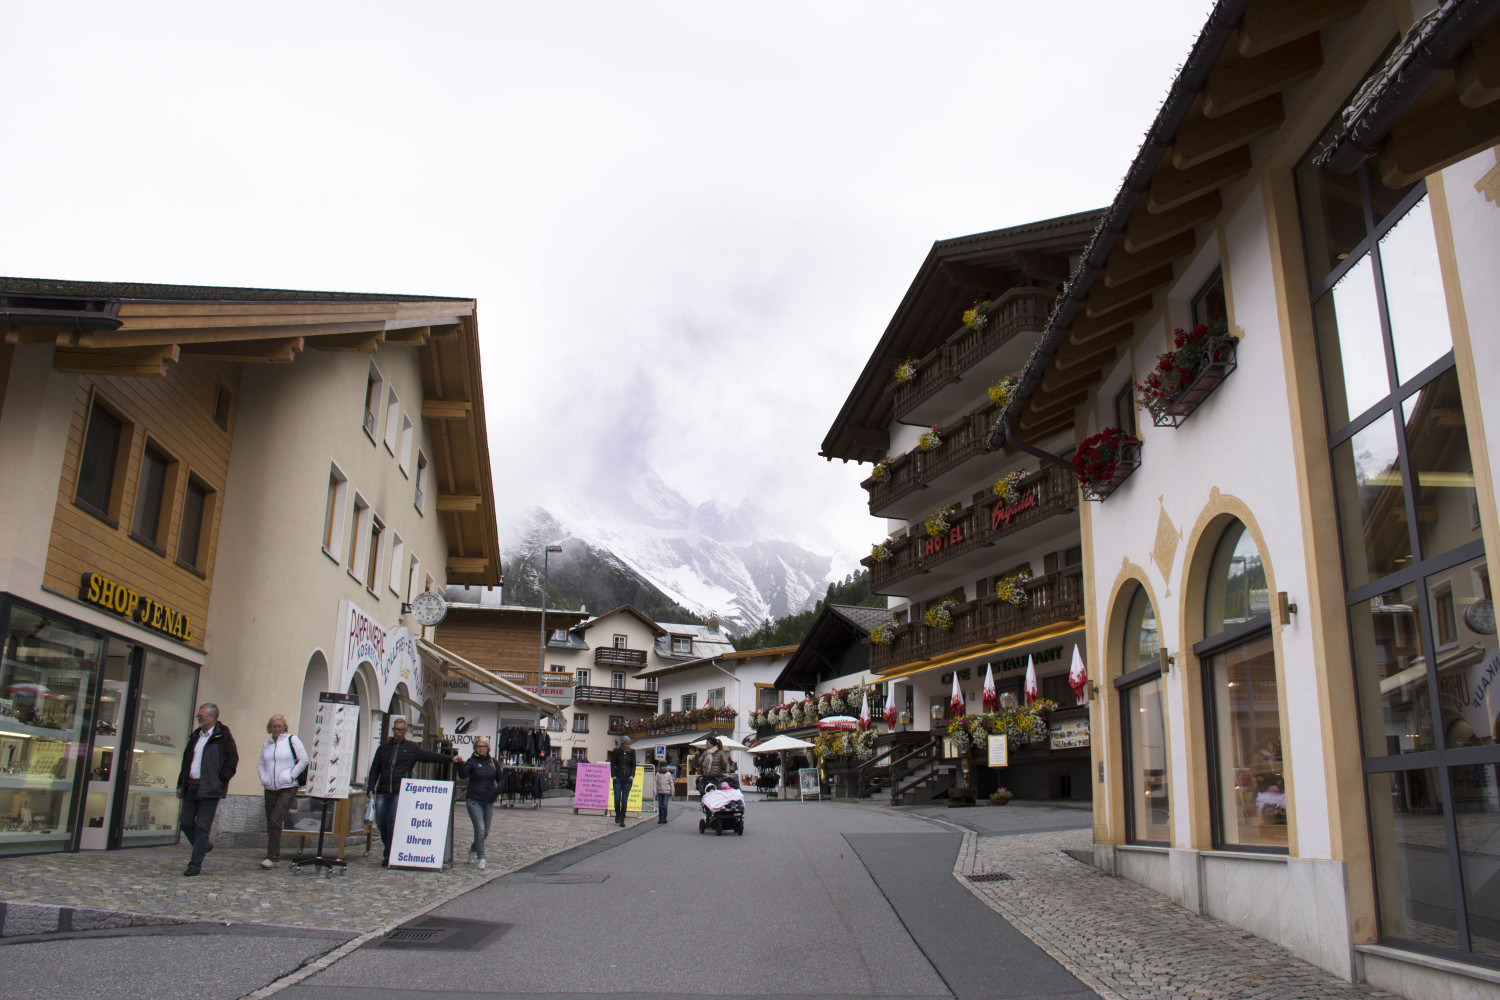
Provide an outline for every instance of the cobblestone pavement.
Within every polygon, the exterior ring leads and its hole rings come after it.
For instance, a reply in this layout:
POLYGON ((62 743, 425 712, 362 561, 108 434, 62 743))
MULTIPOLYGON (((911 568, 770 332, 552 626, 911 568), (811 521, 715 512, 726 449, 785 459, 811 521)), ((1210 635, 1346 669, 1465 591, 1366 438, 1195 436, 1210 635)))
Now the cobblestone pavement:
POLYGON ((1150 889, 1079 862, 1064 850, 1092 850, 1090 829, 978 837, 973 852, 973 874, 1005 872, 1011 881, 971 883, 965 876, 963 857, 954 873, 960 881, 1106 1000, 1156 1000, 1163 997, 1227 1000, 1343 1000, 1392 997, 1365 986, 1347 983, 1293 956, 1290 951, 1219 920, 1194 914, 1150 889))
MULTIPOLYGON (((465 861, 473 830, 463 810, 454 817, 455 865, 445 872, 381 868, 378 833, 370 856, 363 853, 363 841, 350 840, 345 856, 349 866, 345 875, 319 876, 310 868, 292 875, 287 862, 295 856, 295 840, 284 840, 281 867, 268 870, 259 867, 264 849, 218 847, 207 856, 200 878, 182 877, 189 851, 186 846, 0 858, 0 902, 37 903, 167 917, 175 920, 271 923, 362 933, 382 926, 444 898, 571 847, 618 831, 612 820, 598 815, 575 815, 567 798, 546 800, 539 809, 496 809, 487 843, 487 871, 465 861)), ((655 821, 653 812, 629 824, 655 821)))

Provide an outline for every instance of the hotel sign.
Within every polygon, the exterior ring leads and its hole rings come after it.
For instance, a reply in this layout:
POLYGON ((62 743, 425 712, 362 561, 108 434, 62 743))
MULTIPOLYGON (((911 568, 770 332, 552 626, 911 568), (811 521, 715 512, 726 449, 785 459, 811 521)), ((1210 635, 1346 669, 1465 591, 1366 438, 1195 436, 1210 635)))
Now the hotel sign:
POLYGON ((98 573, 87 573, 82 576, 79 594, 80 600, 186 643, 195 640, 190 616, 151 598, 145 597, 138 591, 98 573))

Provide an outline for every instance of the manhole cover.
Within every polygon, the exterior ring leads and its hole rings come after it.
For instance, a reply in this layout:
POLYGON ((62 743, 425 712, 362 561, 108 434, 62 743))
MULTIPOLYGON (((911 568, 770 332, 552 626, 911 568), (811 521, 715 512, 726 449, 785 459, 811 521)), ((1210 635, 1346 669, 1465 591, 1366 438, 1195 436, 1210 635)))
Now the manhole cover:
POLYGON ((453 918, 428 917, 419 919, 396 929, 369 943, 370 947, 405 949, 461 950, 476 949, 503 933, 509 925, 491 922, 453 918))
POLYGON ((990 873, 974 874, 967 877, 970 882, 988 882, 1009 881, 1014 880, 1013 876, 1003 872, 994 872, 990 873))
POLYGON ((546 884, 601 884, 610 877, 606 874, 574 873, 552 873, 532 876, 534 881, 546 884))

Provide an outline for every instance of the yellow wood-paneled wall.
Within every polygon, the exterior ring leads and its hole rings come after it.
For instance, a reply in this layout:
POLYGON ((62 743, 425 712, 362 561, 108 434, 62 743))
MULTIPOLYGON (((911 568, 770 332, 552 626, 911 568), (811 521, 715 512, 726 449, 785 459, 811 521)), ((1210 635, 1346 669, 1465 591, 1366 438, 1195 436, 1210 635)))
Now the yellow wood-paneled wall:
POLYGON ((226 430, 214 420, 214 407, 221 385, 237 399, 239 383, 238 364, 195 362, 172 367, 165 379, 79 376, 44 577, 45 586, 74 596, 85 573, 97 572, 192 617, 192 647, 203 648, 218 536, 234 423, 232 405, 226 430), (119 525, 113 525, 74 503, 79 466, 90 405, 96 398, 128 424, 118 461, 123 463, 123 486, 117 512, 119 525), (168 488, 172 493, 167 514, 164 555, 134 539, 130 533, 143 451, 148 441, 176 464, 176 475, 169 474, 168 488), (175 561, 189 474, 202 482, 211 490, 210 509, 206 509, 200 555, 205 571, 202 576, 175 561))
MULTIPOLYGON (((434 631, 434 642, 480 666, 493 671, 536 671, 540 649, 540 623, 538 614, 519 614, 500 611, 471 611, 452 609, 444 620, 434 631)), ((547 623, 548 631, 570 627, 580 620, 579 614, 554 616, 549 610, 547 623)))

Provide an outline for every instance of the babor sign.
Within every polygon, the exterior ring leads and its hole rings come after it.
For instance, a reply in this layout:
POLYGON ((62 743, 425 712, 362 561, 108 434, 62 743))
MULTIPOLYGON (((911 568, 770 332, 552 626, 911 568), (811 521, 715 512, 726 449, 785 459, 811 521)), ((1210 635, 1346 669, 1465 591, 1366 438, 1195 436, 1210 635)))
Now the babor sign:
POLYGON ((454 781, 421 780, 408 778, 403 781, 394 826, 394 840, 391 846, 390 865, 396 867, 441 869, 446 851, 449 826, 448 821, 453 799, 454 781))

